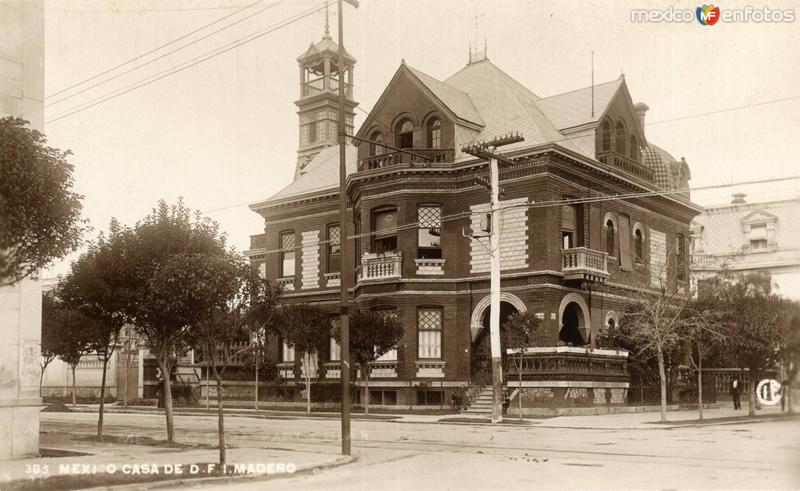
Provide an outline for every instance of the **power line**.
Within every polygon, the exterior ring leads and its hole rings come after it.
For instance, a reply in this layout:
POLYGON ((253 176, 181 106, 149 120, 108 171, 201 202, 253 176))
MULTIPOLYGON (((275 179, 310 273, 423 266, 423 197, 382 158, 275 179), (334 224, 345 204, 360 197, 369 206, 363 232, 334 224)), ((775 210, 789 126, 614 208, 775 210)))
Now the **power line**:
MULTIPOLYGON (((268 6, 200 37, 192 41, 142 63, 136 65, 111 77, 88 86, 76 92, 54 101, 46 104, 46 108, 60 103, 77 96, 99 86, 106 84, 116 79, 162 59, 234 26, 244 21, 262 13, 282 3, 287 0, 278 0, 268 6)), ((259 3, 263 2, 263 0, 257 0, 257 1, 237 11, 227 15, 207 25, 195 30, 168 43, 145 53, 114 67, 89 78, 51 95, 46 97, 46 99, 67 91, 109 73, 179 41, 243 11, 259 3)))
POLYGON ((315 7, 305 12, 273 25, 266 29, 239 39, 222 47, 208 52, 185 63, 181 66, 158 73, 127 86, 114 93, 98 98, 85 105, 74 108, 45 121, 45 124, 49 124, 113 99, 137 89, 151 84, 162 79, 191 67, 257 39, 309 16, 327 7, 327 3, 321 7, 315 7))
MULTIPOLYGON (((800 179, 799 175, 779 178, 748 181, 718 185, 712 185, 690 188, 632 193, 617 195, 606 195, 583 198, 571 198, 552 200, 535 203, 525 203, 502 206, 501 211, 518 208, 545 208, 559 206, 607 201, 623 201, 638 198, 679 194, 687 192, 747 185, 779 182, 789 180, 800 179)), ((442 223, 453 221, 471 217, 475 212, 470 210, 443 216, 439 219, 442 223)), ((418 221, 383 229, 380 233, 395 232, 418 228, 421 222, 418 221)), ((370 237, 378 233, 371 231, 348 236, 344 240, 351 240, 370 237)), ((312 243, 294 247, 290 250, 296 251, 307 245, 323 245, 331 242, 328 240, 319 240, 312 243)), ((283 249, 274 249, 257 253, 261 255, 272 254, 288 251, 283 249)))

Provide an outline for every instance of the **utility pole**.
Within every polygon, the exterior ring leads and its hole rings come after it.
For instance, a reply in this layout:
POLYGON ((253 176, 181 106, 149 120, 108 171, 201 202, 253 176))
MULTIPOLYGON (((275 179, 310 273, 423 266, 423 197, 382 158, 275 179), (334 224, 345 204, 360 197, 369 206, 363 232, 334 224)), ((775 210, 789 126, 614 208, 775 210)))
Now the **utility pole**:
MULTIPOLYGON (((346 101, 345 94, 345 79, 344 68, 345 64, 343 38, 343 0, 338 0, 338 73, 339 77, 338 92, 338 117, 337 122, 339 142, 339 200, 341 248, 340 310, 340 324, 341 358, 340 373, 342 393, 341 412, 341 427, 342 455, 351 455, 350 406, 350 357, 349 334, 349 307, 348 288, 351 271, 349 261, 348 228, 346 180, 347 176, 346 165, 346 131, 344 106, 346 101)), ((345 0, 356 9, 358 5, 357 0, 345 0)))
POLYGON ((493 400, 491 422, 497 423, 502 421, 503 385, 502 360, 500 330, 501 259, 500 254, 500 216, 499 161, 508 162, 503 156, 495 152, 496 148, 525 140, 522 136, 516 134, 496 138, 489 142, 472 145, 461 149, 466 153, 489 161, 490 167, 490 198, 491 216, 490 239, 490 339, 492 366, 493 400))

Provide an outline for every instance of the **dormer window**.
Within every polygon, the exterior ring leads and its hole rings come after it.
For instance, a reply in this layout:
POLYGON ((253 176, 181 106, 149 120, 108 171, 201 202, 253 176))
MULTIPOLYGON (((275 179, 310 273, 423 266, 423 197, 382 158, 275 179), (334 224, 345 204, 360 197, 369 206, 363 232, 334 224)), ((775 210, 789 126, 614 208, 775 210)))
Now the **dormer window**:
POLYGON ((615 152, 621 155, 626 155, 626 141, 627 137, 624 123, 621 120, 617 122, 615 129, 615 152))
POLYGON ((375 156, 384 153, 381 144, 385 142, 383 142, 383 135, 381 131, 377 130, 370 134, 369 141, 369 156, 375 156))
POLYGON ((641 154, 637 137, 634 135, 630 135, 630 143, 629 154, 631 159, 639 163, 641 159, 641 154))
POLYGON ((767 233, 767 228, 766 224, 760 224, 756 225, 751 225, 750 230, 749 238, 749 242, 750 248, 754 251, 766 250, 768 246, 767 233))
POLYGON ((742 219, 741 222, 744 235, 744 248, 752 252, 766 252, 770 250, 774 250, 777 246, 777 217, 764 211, 755 211, 742 219))
POLYGON ((396 139, 397 147, 403 149, 409 148, 413 148, 413 132, 414 126, 410 119, 405 119, 400 122, 397 127, 397 137, 396 139))
POLYGON ((608 120, 604 120, 602 124, 601 135, 601 147, 603 152, 607 152, 611 150, 611 125, 608 120))
POLYGON ((436 118, 432 118, 427 124, 428 144, 428 148, 441 148, 441 123, 440 119, 436 118))

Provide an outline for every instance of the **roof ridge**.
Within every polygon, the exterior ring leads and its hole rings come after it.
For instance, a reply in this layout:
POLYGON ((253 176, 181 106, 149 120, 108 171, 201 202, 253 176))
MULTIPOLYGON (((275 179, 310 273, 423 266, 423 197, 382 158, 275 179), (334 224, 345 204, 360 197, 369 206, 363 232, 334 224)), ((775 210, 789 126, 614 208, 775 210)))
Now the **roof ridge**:
POLYGON ((603 86, 612 84, 616 82, 622 82, 624 79, 619 78, 606 82, 600 83, 579 88, 568 91, 555 94, 545 97, 539 99, 545 100, 560 96, 561 96, 589 89, 593 87, 603 86))

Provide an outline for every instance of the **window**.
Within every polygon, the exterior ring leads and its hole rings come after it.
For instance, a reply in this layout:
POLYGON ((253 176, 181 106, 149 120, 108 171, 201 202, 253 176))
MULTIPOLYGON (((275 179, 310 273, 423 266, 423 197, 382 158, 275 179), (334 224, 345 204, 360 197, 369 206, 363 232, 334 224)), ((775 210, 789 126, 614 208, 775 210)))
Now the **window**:
POLYGON ((312 121, 308 126, 308 139, 309 143, 313 143, 317 141, 317 123, 316 121, 312 121))
POLYGON ((638 163, 640 160, 640 151, 639 147, 638 140, 635 135, 630 135, 630 148, 629 150, 630 158, 638 163))
POLYGON ((765 250, 768 248, 767 231, 767 224, 755 224, 750 226, 749 241, 751 250, 765 250))
POLYGON ((295 234, 292 232, 282 233, 280 237, 281 239, 281 264, 280 277, 291 277, 295 275, 295 257, 296 253, 295 248, 295 234))
POLYGON ((329 361, 341 361, 341 345, 337 341, 333 334, 338 331, 340 324, 340 319, 338 315, 332 315, 330 319, 331 325, 331 335, 329 341, 329 361))
POLYGON ((428 143, 428 148, 441 148, 441 121, 437 118, 433 118, 427 123, 428 143))
POLYGON ((339 224, 329 225, 327 229, 327 269, 328 273, 337 272, 341 272, 341 234, 339 224))
POLYGON ((378 129, 370 135, 369 140, 370 140, 369 147, 369 155, 374 156, 379 155, 384 153, 383 148, 380 144, 384 143, 383 140, 383 135, 378 129))
POLYGON ((282 342, 282 355, 281 360, 284 362, 295 362, 295 352, 294 348, 288 345, 284 339, 282 342))
POLYGON ((621 155, 626 155, 626 137, 627 139, 626 131, 624 123, 621 120, 617 122, 615 129, 615 152, 621 155))
POLYGON ((611 125, 608 120, 604 120, 602 124, 601 135, 601 147, 603 152, 607 152, 611 150, 611 125))
POLYGON ((686 267, 685 244, 685 239, 683 234, 677 234, 675 240, 676 271, 676 278, 680 281, 686 281, 686 267))
POLYGON ((409 119, 405 119, 398 124, 397 129, 397 133, 396 146, 402 149, 409 148, 413 148, 413 131, 414 127, 413 123, 409 119))
POLYGON ((443 402, 443 391, 437 390, 417 390, 417 405, 426 406, 441 406, 443 402))
POLYGON ((438 308, 426 308, 418 310, 418 359, 441 359, 442 355, 441 351, 442 339, 442 310, 438 308))
POLYGON ((577 220, 577 210, 575 206, 569 205, 564 205, 562 208, 562 234, 561 238, 562 242, 562 249, 569 249, 575 247, 575 240, 577 220))
MULTIPOLYGON (((381 356, 376 358, 376 362, 387 361, 391 362, 393 361, 397 361, 397 348, 395 345, 395 348, 391 349, 381 356)), ((395 308, 391 307, 384 307, 375 309, 375 313, 379 315, 392 316, 396 317, 397 315, 395 308)))
POLYGON ((615 253, 615 228, 613 220, 609 218, 605 224, 606 232, 606 250, 609 256, 613 257, 615 253))
POLYGON ((395 252, 397 249, 397 211, 395 207, 390 209, 377 210, 373 213, 374 253, 380 253, 395 252))
POLYGON ((436 205, 427 205, 418 207, 418 246, 417 257, 420 259, 442 259, 441 236, 441 207, 436 205))
POLYGON ((643 234, 640 228, 636 228, 634 232, 634 252, 635 262, 639 263, 643 262, 643 234))

